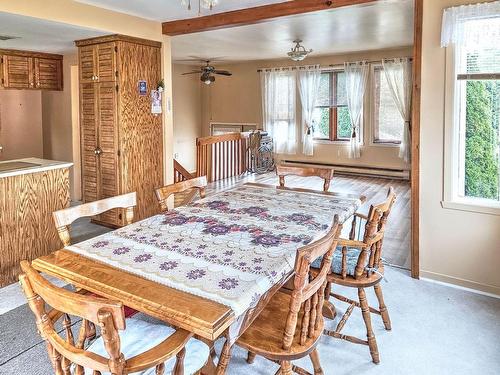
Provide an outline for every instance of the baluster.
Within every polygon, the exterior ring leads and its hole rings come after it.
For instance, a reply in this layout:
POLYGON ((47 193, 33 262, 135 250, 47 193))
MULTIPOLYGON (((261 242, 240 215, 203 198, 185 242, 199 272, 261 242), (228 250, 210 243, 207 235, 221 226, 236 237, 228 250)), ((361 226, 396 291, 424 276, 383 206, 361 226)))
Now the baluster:
POLYGON ((318 291, 317 291, 313 294, 312 298, 311 315, 311 317, 309 327, 308 337, 312 337, 313 335, 316 324, 318 305, 318 291))
POLYGON ((309 326, 310 318, 310 314, 311 302, 309 297, 304 303, 303 306, 304 313, 301 325, 301 329, 300 344, 302 345, 304 344, 306 340, 308 335, 307 336, 309 326))
POLYGON ((346 246, 343 246, 342 249, 342 277, 344 280, 347 276, 347 250, 348 250, 346 246))
POLYGON ((217 179, 218 181, 221 177, 222 168, 221 151, 221 142, 217 143, 217 154, 218 172, 217 179))

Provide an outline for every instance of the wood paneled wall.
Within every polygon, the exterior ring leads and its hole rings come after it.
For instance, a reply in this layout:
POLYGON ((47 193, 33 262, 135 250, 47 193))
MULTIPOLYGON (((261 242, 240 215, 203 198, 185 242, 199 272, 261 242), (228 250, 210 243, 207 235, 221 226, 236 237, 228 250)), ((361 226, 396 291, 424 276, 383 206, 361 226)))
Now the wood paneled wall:
POLYGON ((28 173, 22 175, 0 178, 0 287, 16 282, 20 271, 19 262, 24 259, 31 260, 61 248, 62 244, 58 236, 52 217, 52 212, 69 206, 70 199, 69 192, 69 168, 63 168, 44 172, 28 173))
POLYGON ((119 101, 118 111, 120 122, 120 130, 119 147, 121 151, 122 185, 122 193, 137 191, 137 204, 134 214, 134 220, 140 220, 158 213, 159 208, 153 191, 163 185, 163 140, 162 117, 151 113, 151 102, 150 91, 155 89, 161 78, 161 56, 160 49, 149 45, 118 41, 119 101), (144 96, 138 95, 138 80, 147 81, 148 95, 144 96))

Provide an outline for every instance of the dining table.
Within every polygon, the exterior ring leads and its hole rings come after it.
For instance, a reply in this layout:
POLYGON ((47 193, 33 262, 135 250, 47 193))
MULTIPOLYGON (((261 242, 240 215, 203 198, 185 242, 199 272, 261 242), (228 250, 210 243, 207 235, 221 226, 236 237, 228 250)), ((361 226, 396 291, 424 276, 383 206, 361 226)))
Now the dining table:
POLYGON ((96 237, 67 247, 36 259, 31 264, 39 271, 63 280, 74 286, 116 301, 171 325, 192 332, 200 339, 212 345, 218 338, 225 338, 217 365, 211 357, 201 373, 225 374, 230 357, 231 349, 238 338, 258 315, 270 299, 293 275, 295 256, 298 249, 322 237, 331 228, 335 214, 342 224, 351 217, 366 199, 361 195, 317 191, 295 188, 283 188, 255 183, 247 183, 231 189, 222 191, 188 204, 145 219, 96 237))

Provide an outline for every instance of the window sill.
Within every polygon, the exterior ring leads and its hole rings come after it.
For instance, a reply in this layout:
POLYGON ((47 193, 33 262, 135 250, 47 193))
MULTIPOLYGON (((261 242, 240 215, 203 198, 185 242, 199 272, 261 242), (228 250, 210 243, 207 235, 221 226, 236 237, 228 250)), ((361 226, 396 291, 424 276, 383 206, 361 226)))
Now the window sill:
POLYGON ((453 201, 441 201, 442 208, 449 209, 464 211, 494 215, 500 215, 500 202, 493 202, 488 200, 477 198, 479 199, 457 199, 453 201))
MULTIPOLYGON (((340 140, 334 141, 326 139, 313 139, 313 141, 315 144, 319 144, 338 145, 350 146, 350 142, 349 140, 345 141, 338 141, 340 140)), ((361 144, 360 142, 360 146, 363 146, 362 142, 361 144)))
POLYGON ((400 143, 384 142, 370 142, 370 146, 380 147, 391 148, 400 148, 400 143))

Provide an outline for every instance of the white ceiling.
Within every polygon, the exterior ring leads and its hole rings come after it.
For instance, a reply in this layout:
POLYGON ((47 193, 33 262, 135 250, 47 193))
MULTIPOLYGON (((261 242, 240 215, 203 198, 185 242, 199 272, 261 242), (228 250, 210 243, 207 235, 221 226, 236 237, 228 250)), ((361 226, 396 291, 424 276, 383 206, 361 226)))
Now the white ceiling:
MULTIPOLYGON (((198 16, 198 0, 191 0, 192 8, 189 12, 186 6, 181 5, 181 0, 76 0, 77 2, 84 3, 107 9, 161 22, 179 19, 193 18, 198 16)), ((202 15, 206 15, 269 4, 289 1, 287 0, 219 0, 219 3, 214 7, 212 11, 202 8, 202 15)))
POLYGON ((83 28, 61 23, 47 21, 39 19, 0 12, 0 35, 14 36, 19 38, 5 41, 0 40, 0 49, 15 49, 64 54, 69 52, 76 51, 74 44, 75 40, 104 35, 105 33, 98 30, 83 28))
POLYGON ((346 7, 294 16, 280 18, 257 24, 177 36, 172 38, 173 58, 177 61, 195 56, 204 58, 223 57, 222 60, 230 61, 261 60, 265 59, 284 58, 292 46, 293 39, 300 38, 307 49, 312 48, 314 55, 321 55, 345 53, 408 46, 413 44, 413 0, 386 0, 364 5, 346 7))

